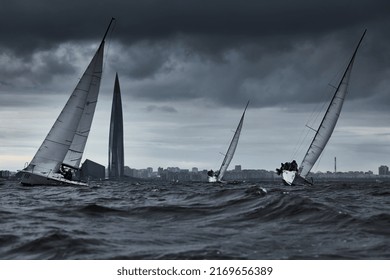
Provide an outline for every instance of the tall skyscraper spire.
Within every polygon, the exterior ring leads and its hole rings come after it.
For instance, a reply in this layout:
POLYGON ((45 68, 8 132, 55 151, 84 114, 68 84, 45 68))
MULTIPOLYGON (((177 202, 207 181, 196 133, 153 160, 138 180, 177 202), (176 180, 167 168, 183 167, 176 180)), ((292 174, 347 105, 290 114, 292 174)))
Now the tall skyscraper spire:
POLYGON ((116 74, 113 96, 113 100, 112 105, 110 126, 109 139, 109 156, 108 173, 109 179, 118 179, 124 176, 124 156, 123 123, 123 118, 121 96, 118 74, 116 74))

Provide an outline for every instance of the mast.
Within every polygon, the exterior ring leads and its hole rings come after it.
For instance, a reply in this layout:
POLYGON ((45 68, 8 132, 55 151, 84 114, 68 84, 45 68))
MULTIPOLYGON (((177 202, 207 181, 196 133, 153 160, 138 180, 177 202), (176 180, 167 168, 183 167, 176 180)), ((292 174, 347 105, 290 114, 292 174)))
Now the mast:
POLYGON ((108 26, 104 34, 101 42, 99 48, 102 46, 105 41, 107 35, 113 22, 116 20, 114 17, 112 17, 108 26))
POLYGON ((105 39, 110 29, 112 22, 116 20, 114 17, 112 17, 109 24, 103 37, 102 41, 105 41, 105 39))
POLYGON ((353 63, 357 52, 365 35, 367 30, 365 30, 358 43, 338 85, 329 105, 325 114, 314 137, 304 158, 299 169, 299 172, 302 177, 304 177, 308 174, 322 152, 329 139, 330 138, 338 119, 347 92, 349 80, 352 69, 353 63))

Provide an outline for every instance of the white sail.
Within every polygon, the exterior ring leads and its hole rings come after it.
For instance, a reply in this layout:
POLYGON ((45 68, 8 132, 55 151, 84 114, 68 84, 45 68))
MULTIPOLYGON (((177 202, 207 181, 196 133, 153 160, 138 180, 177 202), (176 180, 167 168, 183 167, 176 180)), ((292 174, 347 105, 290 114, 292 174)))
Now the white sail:
MULTIPOLYGON (((81 119, 85 111, 88 98, 91 89, 98 92, 99 88, 100 80, 102 69, 102 61, 103 57, 104 43, 102 43, 69 99, 65 106, 29 165, 26 170, 36 173, 48 174, 52 172, 58 172, 72 144, 76 147, 82 141, 79 141, 79 135, 75 140, 75 136, 78 131, 79 126, 83 126, 81 119), (97 82, 95 77, 95 74, 99 77, 97 82), (93 84, 97 83, 97 87, 93 84)), ((80 151, 76 148, 75 153, 80 151)), ((98 94, 93 92, 92 94, 96 95, 98 94)))
POLYGON ((110 24, 98 49, 60 114, 40 147, 30 163, 23 171, 25 172, 22 178, 22 183, 27 184, 34 184, 39 181, 39 176, 44 176, 47 178, 54 177, 59 178, 57 174, 60 170, 61 165, 66 165, 74 168, 78 168, 81 160, 91 125, 97 101, 102 73, 104 46, 104 40, 112 22, 112 19, 110 24))
POLYGON ((248 101, 236 130, 230 144, 219 171, 217 181, 221 181, 233 157, 238 143, 241 131, 243 124, 245 113, 249 103, 249 101, 248 101))
POLYGON ((76 169, 79 167, 85 147, 91 126, 97 102, 102 74, 104 41, 84 74, 75 90, 75 92, 79 91, 87 93, 80 121, 76 130, 71 144, 63 161, 63 164, 70 166, 76 169))
POLYGON ((364 36, 366 32, 366 30, 362 36, 349 63, 339 84, 335 92, 328 108, 319 127, 305 156, 302 162, 298 171, 301 177, 305 178, 312 168, 322 152, 331 136, 338 120, 343 104, 345 98, 348 90, 348 86, 351 73, 354 61, 357 51, 364 36))

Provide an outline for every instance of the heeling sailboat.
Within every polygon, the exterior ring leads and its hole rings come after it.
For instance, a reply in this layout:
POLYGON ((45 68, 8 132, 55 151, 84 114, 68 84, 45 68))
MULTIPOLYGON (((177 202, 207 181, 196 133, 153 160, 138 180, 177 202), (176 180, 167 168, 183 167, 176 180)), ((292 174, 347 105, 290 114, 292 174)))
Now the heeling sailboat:
POLYGON ((249 101, 248 101, 245 108, 233 137, 231 141, 228 149, 220 168, 218 172, 213 172, 212 170, 208 171, 208 181, 211 182, 221 182, 226 171, 234 155, 239 139, 246 111, 249 104, 249 101))
POLYGON ((354 61, 358 50, 367 30, 365 30, 358 43, 346 69, 338 85, 319 127, 306 153, 298 170, 296 170, 296 164, 293 160, 293 164, 289 163, 285 164, 279 169, 277 169, 277 172, 282 175, 284 183, 289 185, 300 184, 313 184, 306 179, 306 177, 318 159, 325 147, 333 132, 339 117, 347 92, 354 61))
POLYGON ((102 74, 105 39, 107 35, 114 18, 112 18, 100 44, 96 52, 84 73, 60 114, 40 147, 30 163, 22 172, 21 183, 25 185, 56 185, 60 184, 77 185, 86 185, 88 184, 74 180, 74 171, 78 170, 87 140, 92 122, 98 97, 102 74))

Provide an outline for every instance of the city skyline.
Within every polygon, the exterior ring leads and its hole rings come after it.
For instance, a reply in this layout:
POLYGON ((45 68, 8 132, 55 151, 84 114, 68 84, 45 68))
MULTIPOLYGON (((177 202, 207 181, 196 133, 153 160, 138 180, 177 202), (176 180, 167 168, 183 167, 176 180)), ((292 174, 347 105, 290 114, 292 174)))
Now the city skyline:
POLYGON ((322 4, 303 1, 275 1, 271 3, 259 1, 210 1, 203 5, 191 0, 182 5, 177 1, 149 1, 147 6, 137 2, 115 3, 104 0, 96 6, 85 0, 70 5, 66 1, 45 5, 39 0, 30 5, 28 1, 18 0, 1 5, 0 28, 4 38, 0 45, 0 169, 21 170, 31 159, 61 110, 80 75, 93 54, 111 16, 118 19, 114 30, 107 40, 107 49, 99 99, 83 159, 88 159, 106 165, 109 142, 110 113, 112 98, 112 82, 116 72, 121 76, 122 103, 124 112, 124 164, 135 168, 167 166, 177 166, 190 169, 195 166, 206 169, 218 168, 241 112, 247 100, 251 100, 243 127, 239 143, 231 166, 239 164, 248 169, 276 170, 280 163, 296 159, 299 165, 313 135, 305 126, 316 127, 324 112, 318 114, 317 122, 308 122, 311 115, 327 104, 356 43, 363 30, 367 28, 367 34, 357 55, 344 107, 331 139, 312 172, 333 170, 335 156, 339 171, 357 170, 377 172, 379 165, 387 165, 390 152, 390 97, 388 93, 390 66, 388 28, 390 24, 390 4, 385 1, 328 1, 322 4), (88 6, 88 15, 82 12, 88 6))

